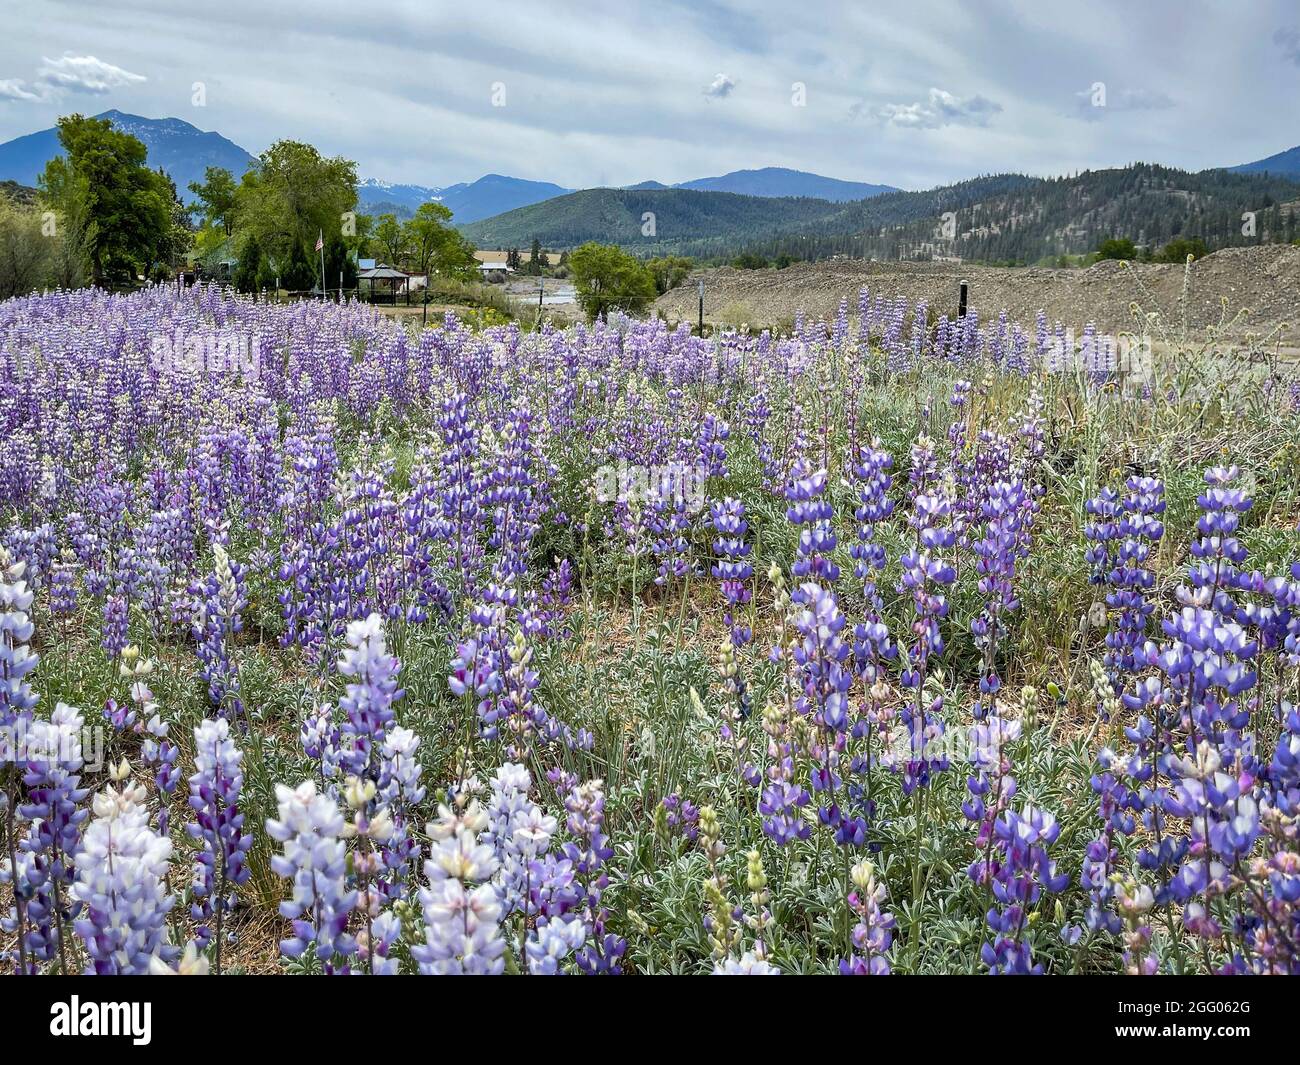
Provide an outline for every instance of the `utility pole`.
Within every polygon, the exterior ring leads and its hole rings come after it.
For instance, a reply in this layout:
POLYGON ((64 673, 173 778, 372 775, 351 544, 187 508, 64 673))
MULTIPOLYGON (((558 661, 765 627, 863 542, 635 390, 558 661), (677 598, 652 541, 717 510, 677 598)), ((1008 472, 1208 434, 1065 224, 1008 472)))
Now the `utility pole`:
POLYGON ((702 339, 704 335, 704 283, 701 278, 698 285, 698 334, 702 339))

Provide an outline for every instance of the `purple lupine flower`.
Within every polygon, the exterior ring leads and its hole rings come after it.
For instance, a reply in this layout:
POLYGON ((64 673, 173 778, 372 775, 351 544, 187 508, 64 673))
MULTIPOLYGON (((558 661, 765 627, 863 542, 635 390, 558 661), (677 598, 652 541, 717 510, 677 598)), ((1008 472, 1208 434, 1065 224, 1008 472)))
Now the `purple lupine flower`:
POLYGON ((120 792, 110 786, 93 796, 93 819, 87 824, 74 860, 76 878, 71 895, 81 907, 81 916, 74 921, 74 928, 90 958, 86 975, 144 975, 156 959, 169 964, 180 952, 167 942, 166 919, 176 899, 166 889, 173 844, 151 827, 144 788, 128 783, 120 792))
POLYGON ((424 943, 411 947, 411 955, 424 975, 499 975, 504 969, 505 944, 501 934, 502 906, 496 887, 490 881, 498 865, 492 847, 478 838, 488 824, 488 817, 471 798, 467 807, 460 811, 441 806, 438 820, 427 827, 434 841, 424 869, 429 886, 418 891, 424 920, 424 943))
POLYGON ((1031 948, 1025 937, 1029 909, 1037 903, 1043 892, 1060 892, 1068 885, 1069 877, 1058 873, 1055 862, 1048 854, 1048 849, 1059 837, 1060 827, 1051 813, 1028 804, 1022 811, 1007 810, 995 825, 995 845, 999 852, 999 861, 992 873, 991 886, 996 906, 988 912, 987 922, 995 937, 983 946, 980 956, 992 974, 1042 974, 1043 966, 1033 961, 1031 948))
POLYGON ((592 780, 580 784, 563 772, 552 771, 547 777, 562 796, 566 813, 565 827, 571 839, 562 846, 563 857, 572 863, 575 887, 578 891, 577 909, 585 928, 584 944, 574 957, 583 973, 618 975, 622 973, 621 962, 627 946, 625 939, 606 931, 607 910, 602 904, 602 895, 609 882, 605 866, 613 851, 604 832, 604 794, 602 780, 592 780))
POLYGON ((280 903, 279 913, 291 923, 293 935, 280 943, 281 955, 295 960, 311 949, 316 959, 325 963, 326 971, 348 972, 348 959, 356 950, 356 942, 347 930, 349 915, 357 902, 357 891, 347 889, 347 849, 341 838, 345 822, 336 802, 328 796, 317 793, 314 781, 305 781, 295 789, 276 785, 278 816, 266 822, 267 835, 283 845, 283 852, 271 858, 271 871, 293 882, 290 897, 280 903))
POLYGON ((748 583, 753 576, 753 568, 748 559, 752 548, 745 541, 748 524, 745 519, 745 507, 740 500, 729 498, 712 504, 711 521, 719 537, 712 545, 718 560, 711 568, 712 575, 720 581, 720 587, 728 605, 724 620, 730 632, 733 647, 738 651, 752 639, 752 630, 741 622, 739 614, 750 603, 752 596, 748 583))
POLYGON ((125 596, 113 595, 106 600, 103 615, 103 636, 101 644, 110 662, 116 661, 127 646, 128 636, 128 618, 129 602, 125 596))
POLYGON ((852 933, 854 952, 851 957, 840 961, 839 970, 842 975, 888 975, 891 971, 888 955, 892 942, 895 920, 892 914, 883 909, 886 893, 886 885, 877 880, 875 868, 868 860, 862 860, 853 866, 849 875, 855 889, 848 895, 848 905, 858 919, 852 933))
POLYGON ((231 559, 223 546, 213 542, 214 573, 192 586, 193 606, 191 626, 202 674, 208 685, 209 698, 218 715, 238 720, 244 716, 244 706, 240 697, 239 670, 233 659, 233 641, 242 630, 242 611, 248 602, 242 567, 231 559))
POLYGON ((346 634, 347 646, 337 665, 340 675, 352 678, 338 704, 344 716, 339 735, 339 762, 347 773, 378 781, 380 774, 380 753, 384 737, 395 716, 394 704, 405 694, 398 686, 397 675, 402 667, 397 659, 387 653, 382 619, 373 612, 366 620, 349 623, 346 634))
MULTIPOLYGON (((0 814, 8 814, 11 820, 18 800, 20 740, 30 725, 38 697, 25 677, 38 665, 38 656, 29 649, 34 628, 28 613, 34 597, 24 578, 26 564, 13 558, 7 548, 0 546, 0 814)), ((16 936, 18 947, 16 954, 17 972, 25 974, 33 970, 26 955, 27 921, 27 902, 31 892, 19 868, 17 841, 13 832, 6 831, 8 850, 0 874, 13 888, 14 906, 0 923, 0 928, 16 936)))
POLYGON ((59 958, 61 972, 68 973, 64 922, 77 916, 79 907, 72 902, 73 858, 80 846, 81 826, 90 811, 81 805, 90 791, 80 786, 80 775, 83 767, 82 736, 83 717, 80 711, 59 702, 48 721, 34 720, 26 736, 26 761, 23 779, 29 800, 18 808, 19 815, 32 826, 22 845, 28 896, 26 904, 29 927, 26 943, 27 956, 35 964, 59 958))
POLYGON ((230 737, 228 719, 205 720, 195 728, 195 772, 189 779, 189 805, 196 819, 186 826, 187 834, 199 844, 194 862, 191 915, 198 922, 197 943, 199 949, 205 949, 215 939, 208 922, 216 921, 214 971, 221 975, 224 915, 235 907, 233 889, 246 883, 251 872, 244 859, 252 844, 252 835, 244 830, 244 816, 239 808, 243 777, 240 765, 243 758, 230 737))
MULTIPOLYGON (((937 696, 927 705, 925 699, 925 684, 931 658, 941 654, 944 646, 941 622, 948 614, 948 603, 942 589, 953 582, 956 573, 943 556, 954 546, 955 536, 948 523, 952 507, 946 493, 935 494, 937 476, 930 438, 922 436, 912 450, 912 491, 913 515, 908 519, 916 534, 914 546, 903 555, 900 592, 911 594, 916 618, 913 626, 916 642, 907 648, 907 660, 900 682, 916 694, 903 708, 902 721, 908 732, 910 750, 902 768, 905 795, 928 784, 933 773, 947 769, 947 760, 941 750, 943 696, 937 696)), ((890 755, 891 764, 897 766, 897 757, 890 755)))

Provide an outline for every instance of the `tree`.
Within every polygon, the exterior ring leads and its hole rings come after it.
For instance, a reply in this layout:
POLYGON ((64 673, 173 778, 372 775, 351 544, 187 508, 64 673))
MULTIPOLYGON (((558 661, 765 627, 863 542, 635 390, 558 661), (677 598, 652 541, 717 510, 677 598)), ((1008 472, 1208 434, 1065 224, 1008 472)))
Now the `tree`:
POLYGON ((63 213, 56 215, 56 235, 51 252, 49 267, 49 282, 57 288, 68 290, 84 287, 91 278, 88 254, 89 241, 94 232, 93 225, 89 220, 84 198, 76 196, 63 213))
POLYGON ((317 236, 342 235, 343 226, 356 204, 356 163, 339 157, 325 158, 311 145, 293 141, 277 141, 265 152, 243 177, 236 196, 236 232, 243 238, 256 236, 263 254, 274 262, 287 288, 309 288, 316 281, 316 271, 308 268, 310 275, 306 285, 290 285, 288 280, 303 281, 301 266, 308 263, 308 249, 314 249, 317 236))
POLYGON ((518 248, 512 248, 507 251, 506 264, 507 269, 517 271, 520 269, 521 261, 520 253, 518 248))
POLYGON ((632 314, 643 313, 656 294, 654 277, 645 264, 615 246, 587 242, 573 252, 570 261, 578 302, 590 319, 604 318, 610 309, 619 309, 632 314))
POLYGON ((194 244, 194 237, 189 209, 180 200, 174 181, 160 169, 158 172, 165 182, 170 196, 167 228, 157 247, 155 258, 150 265, 148 275, 157 281, 171 276, 174 270, 184 265, 187 256, 194 244))
POLYGON ((526 272, 532 276, 541 276, 543 272, 543 252, 539 238, 534 237, 531 244, 530 253, 530 257, 526 272))
POLYGON ((1168 263, 1184 263, 1190 255, 1194 260, 1204 257, 1208 252, 1205 242, 1199 238, 1180 238, 1166 244, 1157 257, 1157 261, 1168 263))
POLYGON ((663 294, 684 282, 694 265, 694 259, 674 255, 648 260, 647 267, 653 276, 657 293, 663 294))
POLYGON ((48 161, 40 182, 48 201, 65 216, 84 211, 86 250, 94 281, 127 280, 159 260, 172 236, 171 204, 175 196, 164 175, 146 166, 147 150, 137 138, 116 129, 110 120, 89 118, 76 114, 58 120, 59 141, 64 153, 48 161))
POLYGON ((410 261, 416 272, 428 275, 435 272, 443 276, 464 280, 472 278, 478 272, 473 247, 460 232, 449 224, 452 214, 451 210, 440 203, 426 202, 421 205, 405 227, 405 237, 409 251, 410 261))
POLYGON ((279 264, 282 287, 291 292, 305 292, 311 290, 317 283, 317 270, 308 259, 304 245, 300 243, 294 243, 290 250, 287 260, 279 264))
POLYGON ((762 269, 767 268, 769 264, 767 259, 761 255, 753 252, 744 252, 736 257, 731 264, 734 268, 747 270, 762 269))
POLYGON ((27 294, 40 287, 45 280, 49 269, 53 240, 42 231, 42 219, 38 210, 32 207, 19 205, 0 194, 0 300, 27 294))
POLYGON ((1097 251, 1097 257, 1099 261, 1108 259, 1121 260, 1132 260, 1137 258, 1137 249, 1132 240, 1125 238, 1109 238, 1100 244, 1097 251))
POLYGON ((191 182, 188 187, 198 198, 198 202, 190 208, 191 213, 200 216, 203 223, 221 230, 228 239, 234 232, 238 192, 239 187, 230 171, 221 167, 207 166, 204 182, 191 182))
POLYGON ((342 236, 337 233, 328 239, 324 250, 325 256, 326 288, 331 288, 339 284, 341 274, 343 288, 355 288, 357 284, 357 268, 356 263, 350 254, 342 236))
POLYGON ((255 235, 249 235, 242 248, 232 280, 236 290, 242 293, 251 293, 259 290, 259 278, 263 265, 263 258, 260 245, 255 235))
POLYGON ((398 268, 406 260, 406 229, 399 223, 395 214, 386 213, 379 216, 374 228, 373 241, 378 247, 383 261, 391 267, 398 268))

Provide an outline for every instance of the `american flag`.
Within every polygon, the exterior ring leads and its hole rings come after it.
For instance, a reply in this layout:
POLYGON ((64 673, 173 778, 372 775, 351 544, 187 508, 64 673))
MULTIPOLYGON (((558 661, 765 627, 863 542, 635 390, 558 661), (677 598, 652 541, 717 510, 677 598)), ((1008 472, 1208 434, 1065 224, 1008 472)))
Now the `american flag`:
POLYGON ((318 238, 314 250, 318 252, 323 251, 323 231, 318 231, 318 238))

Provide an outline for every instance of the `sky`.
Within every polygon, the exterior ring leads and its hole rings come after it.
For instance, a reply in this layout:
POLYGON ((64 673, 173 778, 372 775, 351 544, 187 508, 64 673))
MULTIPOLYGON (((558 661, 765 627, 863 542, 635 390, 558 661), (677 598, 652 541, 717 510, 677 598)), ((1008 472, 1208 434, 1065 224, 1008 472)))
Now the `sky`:
POLYGON ((765 166, 785 166, 840 178, 920 189, 997 171, 1051 175, 1149 160, 1192 170, 1251 161, 1300 144, 1300 5, 1294 0, 796 0, 655 0, 651 3, 553 0, 387 0, 373 5, 337 0, 232 0, 188 5, 169 0, 4 0, 5 33, 0 38, 0 141, 50 126, 60 114, 116 109, 149 117, 176 117, 220 133, 254 153, 285 137, 357 160, 361 176, 441 187, 494 172, 577 187, 678 181, 765 166))

